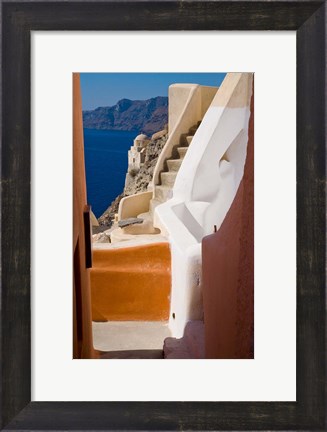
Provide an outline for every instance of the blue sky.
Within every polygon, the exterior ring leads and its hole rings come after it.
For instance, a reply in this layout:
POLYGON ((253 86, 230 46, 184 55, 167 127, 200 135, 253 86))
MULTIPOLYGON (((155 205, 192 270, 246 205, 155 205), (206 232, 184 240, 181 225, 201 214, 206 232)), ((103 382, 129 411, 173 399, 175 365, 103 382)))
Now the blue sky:
POLYGON ((133 100, 143 100, 158 96, 168 96, 168 85, 175 83, 193 83, 211 86, 215 86, 220 85, 226 74, 224 73, 80 73, 83 110, 91 110, 101 106, 111 106, 116 104, 120 99, 125 98, 133 100))

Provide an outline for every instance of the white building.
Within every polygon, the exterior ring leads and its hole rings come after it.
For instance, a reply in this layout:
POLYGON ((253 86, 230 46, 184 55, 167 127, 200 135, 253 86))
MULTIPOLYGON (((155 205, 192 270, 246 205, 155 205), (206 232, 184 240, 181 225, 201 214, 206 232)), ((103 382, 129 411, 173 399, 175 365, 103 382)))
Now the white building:
POLYGON ((125 188, 131 181, 135 176, 145 161, 146 147, 149 142, 150 142, 150 138, 143 134, 139 134, 134 140, 133 145, 128 152, 128 171, 126 175, 125 188))

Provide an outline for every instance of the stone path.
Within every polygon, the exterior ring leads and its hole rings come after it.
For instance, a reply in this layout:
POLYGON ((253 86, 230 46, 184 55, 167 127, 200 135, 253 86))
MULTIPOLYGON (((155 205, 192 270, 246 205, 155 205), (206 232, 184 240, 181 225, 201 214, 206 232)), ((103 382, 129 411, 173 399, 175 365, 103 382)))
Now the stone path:
POLYGON ((107 353, 101 356, 103 358, 114 358, 121 359, 128 358, 132 359, 141 358, 154 358, 158 359, 163 358, 163 349, 164 339, 171 336, 167 322, 153 322, 131 321, 111 321, 109 322, 93 322, 93 339, 95 349, 107 353))

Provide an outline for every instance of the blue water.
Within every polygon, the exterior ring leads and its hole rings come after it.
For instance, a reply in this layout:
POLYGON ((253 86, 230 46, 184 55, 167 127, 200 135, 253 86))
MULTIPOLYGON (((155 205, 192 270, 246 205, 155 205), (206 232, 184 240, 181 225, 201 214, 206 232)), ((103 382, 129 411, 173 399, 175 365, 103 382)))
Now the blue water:
POLYGON ((121 131, 106 131, 91 129, 84 129, 84 144, 87 194, 88 204, 90 204, 94 213, 97 217, 101 216, 115 198, 123 192, 128 162, 127 154, 130 147, 133 143, 134 138, 137 136, 137 132, 121 131))

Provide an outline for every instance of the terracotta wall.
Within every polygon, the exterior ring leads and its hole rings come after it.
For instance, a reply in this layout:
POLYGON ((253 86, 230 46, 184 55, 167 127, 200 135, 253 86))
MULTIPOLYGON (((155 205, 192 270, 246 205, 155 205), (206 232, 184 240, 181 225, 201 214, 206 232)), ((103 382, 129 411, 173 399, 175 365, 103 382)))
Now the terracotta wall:
POLYGON ((79 74, 73 74, 73 262, 74 275, 73 284, 73 358, 95 358, 95 353, 93 347, 91 312, 90 283, 90 278, 89 271, 86 267, 85 250, 85 231, 83 215, 87 201, 86 194, 86 186, 84 160, 83 126, 82 119, 82 107, 80 89, 80 78, 79 74))
POLYGON ((91 271, 92 317, 94 321, 105 321, 109 320, 120 321, 163 321, 169 319, 171 282, 171 258, 169 244, 165 242, 128 247, 121 247, 116 249, 94 250, 93 257, 93 267, 91 271))
POLYGON ((249 132, 249 138, 244 176, 232 205, 225 219, 218 232, 204 238, 202 244, 204 317, 205 331, 205 352, 206 358, 253 358, 254 354, 254 117, 254 106, 252 93, 249 132))

